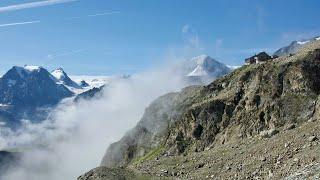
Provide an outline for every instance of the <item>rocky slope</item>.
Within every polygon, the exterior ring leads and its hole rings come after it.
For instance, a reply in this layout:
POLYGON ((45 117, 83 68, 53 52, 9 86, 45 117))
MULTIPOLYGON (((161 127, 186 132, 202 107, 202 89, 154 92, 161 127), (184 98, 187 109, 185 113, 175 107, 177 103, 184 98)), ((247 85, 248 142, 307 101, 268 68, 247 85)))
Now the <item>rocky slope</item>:
POLYGON ((119 166, 124 166, 131 162, 135 159, 145 156, 147 153, 161 145, 162 140, 166 138, 168 126, 178 117, 180 116, 184 107, 181 106, 181 104, 188 104, 188 102, 192 102, 192 94, 201 88, 197 86, 193 86, 184 89, 181 93, 170 93, 159 98, 153 102, 151 104, 146 110, 141 120, 137 125, 137 126, 127 133, 120 141, 110 145, 102 162, 102 165, 110 167, 119 166))
POLYGON ((121 166, 155 176, 164 176, 185 179, 228 179, 232 178, 239 179, 266 178, 277 179, 287 177, 292 180, 300 177, 317 176, 316 172, 319 167, 319 123, 320 106, 318 102, 320 91, 320 41, 315 41, 302 48, 299 52, 292 56, 284 56, 263 64, 254 64, 242 67, 204 87, 187 88, 180 93, 168 94, 155 101, 146 111, 144 117, 134 129, 118 142, 109 147, 101 165, 112 168, 121 166), (159 129, 158 124, 162 124, 159 129))
POLYGON ((86 91, 77 95, 74 100, 74 102, 79 102, 81 100, 89 100, 93 98, 100 98, 103 94, 103 90, 105 86, 104 84, 103 86, 99 87, 93 87, 93 88, 86 91))

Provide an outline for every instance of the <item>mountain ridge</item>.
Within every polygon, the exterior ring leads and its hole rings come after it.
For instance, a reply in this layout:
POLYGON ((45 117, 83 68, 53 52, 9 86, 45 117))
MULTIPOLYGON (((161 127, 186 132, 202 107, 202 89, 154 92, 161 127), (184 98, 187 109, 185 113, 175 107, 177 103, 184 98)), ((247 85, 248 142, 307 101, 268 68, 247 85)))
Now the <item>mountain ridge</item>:
POLYGON ((299 41, 295 41, 291 42, 288 46, 283 47, 277 50, 273 55, 276 56, 284 56, 296 53, 297 51, 312 42, 320 40, 320 36, 315 37, 310 39, 307 39, 299 41))
POLYGON ((61 84, 57 84, 54 77, 45 69, 39 66, 23 66, 25 67, 14 66, 6 73, 0 78, 0 104, 2 105, 0 108, 0 121, 12 127, 17 127, 21 119, 31 119, 35 121, 42 118, 45 118, 47 112, 46 108, 42 109, 39 107, 48 107, 53 106, 60 102, 64 98, 73 96, 75 94, 61 84))
MULTIPOLYGON (((259 163, 248 158, 248 166, 243 166, 242 162, 235 162, 238 164, 221 165, 217 158, 212 163, 195 159, 190 159, 201 155, 210 149, 215 149, 222 145, 232 149, 230 144, 245 140, 255 139, 257 145, 264 142, 272 143, 271 137, 276 138, 287 135, 286 129, 290 129, 316 121, 320 118, 320 108, 317 102, 320 92, 319 80, 320 64, 320 42, 313 42, 308 44, 292 56, 281 57, 262 64, 253 64, 244 66, 202 88, 193 92, 176 104, 175 108, 180 108, 181 114, 177 116, 165 116, 156 119, 161 122, 168 123, 166 129, 158 134, 150 134, 147 128, 135 128, 139 132, 137 137, 129 135, 138 142, 122 140, 110 146, 102 162, 102 166, 114 167, 122 166, 156 176, 189 179, 214 177, 219 178, 231 178, 236 174, 237 178, 274 177, 281 177, 288 176, 298 170, 300 166, 294 166, 290 169, 277 168, 277 164, 265 164, 269 169, 259 168, 259 163), (210 167, 218 170, 219 174, 210 175, 210 167), (238 167, 244 168, 240 173, 236 173, 238 167), (155 147, 144 147, 149 143, 155 147), (287 174, 281 174, 285 169, 287 174), (117 160, 110 157, 119 157, 117 160)), ((271 158, 277 159, 279 148, 269 149, 271 158)), ((300 163, 308 163, 310 158, 316 154, 300 154, 308 157, 300 159, 300 163)), ((153 115, 160 111, 160 116, 169 112, 163 108, 155 108, 153 115)), ((317 144, 317 135, 315 129, 308 131, 315 133, 309 139, 317 144)), ((285 154, 283 158, 290 161, 291 155, 285 154)), ((220 154, 224 158, 231 158, 226 154, 220 154)), ((283 144, 273 144, 277 147, 283 147, 283 144)), ((269 160, 257 161, 269 163, 269 160)), ((287 148, 290 152, 296 150, 287 148)), ((264 154, 256 154, 261 157, 264 154)), ((316 128, 312 126, 308 128, 316 128)), ((215 156, 219 154, 211 154, 215 156)))

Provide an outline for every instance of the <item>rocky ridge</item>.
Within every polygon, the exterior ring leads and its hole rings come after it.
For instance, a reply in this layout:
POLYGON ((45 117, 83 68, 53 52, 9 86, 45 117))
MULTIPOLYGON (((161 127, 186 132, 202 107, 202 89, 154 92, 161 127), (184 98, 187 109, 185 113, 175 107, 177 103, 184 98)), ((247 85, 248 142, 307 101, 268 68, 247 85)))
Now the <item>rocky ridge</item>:
MULTIPOLYGON (((157 121, 151 120, 150 115, 143 121, 161 122, 168 126, 164 130, 149 134, 144 128, 135 128, 140 141, 128 141, 127 135, 120 141, 110 146, 101 165, 111 167, 122 166, 152 175, 186 179, 223 179, 234 178, 238 179, 253 178, 296 178, 295 173, 309 167, 316 169, 319 161, 318 128, 320 111, 318 102, 320 90, 319 82, 320 72, 320 44, 318 40, 307 45, 296 54, 292 56, 284 56, 262 64, 254 64, 242 67, 204 87, 193 90, 185 97, 171 103, 170 109, 180 109, 173 117, 170 111, 161 106, 156 108, 157 121), (117 145, 121 151, 115 151, 117 145), (147 148, 143 147, 144 144, 149 144, 147 148), (164 115, 163 118, 158 118, 159 115, 164 115)), ((179 92, 173 96, 179 96, 179 92)))

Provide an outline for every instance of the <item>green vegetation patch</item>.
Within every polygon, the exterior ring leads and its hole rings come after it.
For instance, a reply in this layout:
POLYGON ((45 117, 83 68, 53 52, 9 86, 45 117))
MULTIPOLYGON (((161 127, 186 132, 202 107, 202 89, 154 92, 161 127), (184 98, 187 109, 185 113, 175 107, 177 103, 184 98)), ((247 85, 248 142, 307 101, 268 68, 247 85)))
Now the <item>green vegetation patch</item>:
POLYGON ((145 155, 141 157, 137 158, 132 161, 132 164, 139 164, 145 161, 151 160, 156 158, 157 157, 163 152, 164 152, 165 148, 165 146, 163 145, 159 145, 159 146, 153 149, 145 155))

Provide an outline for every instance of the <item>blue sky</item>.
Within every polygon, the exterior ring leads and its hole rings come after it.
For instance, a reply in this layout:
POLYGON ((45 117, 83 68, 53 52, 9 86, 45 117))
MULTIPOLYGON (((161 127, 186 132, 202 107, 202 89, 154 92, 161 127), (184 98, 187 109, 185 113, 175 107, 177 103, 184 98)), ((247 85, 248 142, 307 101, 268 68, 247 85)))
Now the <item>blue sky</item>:
POLYGON ((320 1, 316 0, 255 0, 166 0, 47 0, 43 1, 29 0, 0 0, 0 72, 4 72, 14 65, 41 65, 51 70, 56 67, 62 67, 70 74, 100 75, 121 74, 129 74, 153 67, 172 57, 188 58, 202 54, 207 54, 226 64, 233 65, 243 64, 243 59, 259 51, 264 50, 270 52, 295 40, 312 37, 320 34, 320 1))

